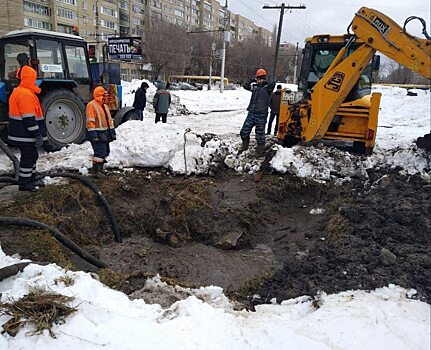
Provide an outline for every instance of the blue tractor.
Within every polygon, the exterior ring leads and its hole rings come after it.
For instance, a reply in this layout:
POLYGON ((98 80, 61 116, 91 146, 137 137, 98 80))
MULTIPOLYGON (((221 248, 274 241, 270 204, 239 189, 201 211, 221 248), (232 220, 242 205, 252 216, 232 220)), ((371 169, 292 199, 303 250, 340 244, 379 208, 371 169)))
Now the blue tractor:
POLYGON ((116 126, 128 120, 139 118, 132 107, 121 107, 122 101, 120 74, 119 64, 97 63, 90 63, 86 41, 80 37, 74 35, 31 29, 25 29, 10 32, 0 37, 0 133, 7 133, 8 109, 8 99, 12 91, 20 83, 16 77, 16 72, 19 66, 17 59, 18 54, 26 53, 30 59, 30 64, 38 73, 37 85, 43 90, 39 97, 45 116, 47 131, 51 149, 58 149, 70 143, 81 143, 85 137, 85 106, 92 98, 92 90, 98 85, 103 84, 110 93, 109 105, 116 126))

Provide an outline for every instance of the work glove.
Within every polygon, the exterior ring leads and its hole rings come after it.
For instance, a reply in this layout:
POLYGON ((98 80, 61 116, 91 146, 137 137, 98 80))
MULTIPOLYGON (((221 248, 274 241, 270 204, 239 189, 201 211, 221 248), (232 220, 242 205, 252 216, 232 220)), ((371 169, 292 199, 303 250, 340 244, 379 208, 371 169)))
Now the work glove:
POLYGON ((39 134, 36 138, 35 142, 35 146, 38 148, 43 146, 44 142, 42 136, 40 135, 39 134))

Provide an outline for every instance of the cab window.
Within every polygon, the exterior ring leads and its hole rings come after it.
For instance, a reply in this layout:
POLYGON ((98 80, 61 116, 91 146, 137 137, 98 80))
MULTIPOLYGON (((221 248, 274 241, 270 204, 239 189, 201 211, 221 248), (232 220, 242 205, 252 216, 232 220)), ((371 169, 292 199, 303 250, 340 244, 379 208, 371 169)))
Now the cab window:
POLYGON ((39 61, 39 75, 45 79, 63 79, 65 78, 63 62, 64 62, 62 55, 61 45, 59 42, 51 40, 39 39, 41 40, 37 40, 37 57, 39 61))
POLYGON ((82 83, 88 83, 89 77, 88 69, 86 59, 85 51, 84 47, 72 46, 66 45, 65 50, 68 64, 69 74, 69 78, 82 83))
POLYGON ((9 80, 12 79, 16 79, 16 73, 19 66, 17 59, 18 54, 22 53, 26 53, 30 58, 29 46, 24 44, 16 43, 8 43, 4 45, 5 72, 4 73, 5 79, 9 80))

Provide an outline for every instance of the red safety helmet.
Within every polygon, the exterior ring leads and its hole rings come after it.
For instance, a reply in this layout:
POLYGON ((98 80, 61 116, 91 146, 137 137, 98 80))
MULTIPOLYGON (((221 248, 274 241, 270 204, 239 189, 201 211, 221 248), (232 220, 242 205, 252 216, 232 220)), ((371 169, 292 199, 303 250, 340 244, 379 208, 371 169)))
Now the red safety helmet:
POLYGON ((265 70, 261 68, 257 70, 255 76, 258 77, 266 76, 267 74, 265 70))

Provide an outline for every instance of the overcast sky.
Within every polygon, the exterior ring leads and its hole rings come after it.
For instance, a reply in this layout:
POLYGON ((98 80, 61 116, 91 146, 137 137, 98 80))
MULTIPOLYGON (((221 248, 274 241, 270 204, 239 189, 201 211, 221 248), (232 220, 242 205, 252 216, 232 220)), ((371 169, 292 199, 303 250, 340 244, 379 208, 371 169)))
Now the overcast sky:
MULTIPOLYGON (((427 23, 427 31, 431 36, 430 23, 430 0, 335 0, 331 1, 319 0, 305 0, 303 1, 284 1, 286 5, 295 6, 305 4, 306 9, 286 11, 284 16, 282 36, 281 40, 294 43, 298 42, 301 47, 305 37, 317 34, 344 34, 356 11, 363 6, 374 8, 390 17, 402 27, 406 18, 413 15, 424 18, 427 23)), ((228 9, 252 20, 258 25, 266 28, 272 31, 275 24, 279 23, 280 10, 274 9, 263 9, 263 5, 281 5, 282 1, 266 0, 228 0, 228 9)), ((412 21, 407 26, 408 32, 422 38, 424 37, 421 33, 421 26, 418 21, 412 21)), ((225 5, 225 0, 219 0, 220 4, 225 5)))

